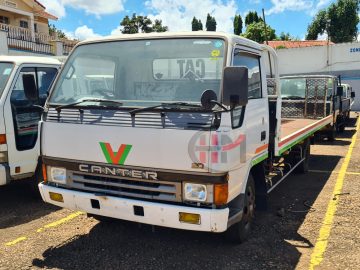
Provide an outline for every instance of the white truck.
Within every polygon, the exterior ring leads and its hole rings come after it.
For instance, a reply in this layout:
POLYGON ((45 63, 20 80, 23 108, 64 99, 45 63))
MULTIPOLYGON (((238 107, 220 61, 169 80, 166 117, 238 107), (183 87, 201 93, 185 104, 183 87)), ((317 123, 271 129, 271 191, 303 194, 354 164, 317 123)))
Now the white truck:
POLYGON ((72 52, 52 88, 41 123, 41 152, 43 160, 44 181, 38 185, 44 201, 62 207, 83 211, 96 216, 102 216, 167 227, 197 231, 220 232, 227 231, 231 239, 241 242, 247 238, 256 209, 265 209, 268 194, 293 171, 306 172, 308 168, 311 135, 332 121, 332 115, 317 119, 297 118, 281 119, 282 107, 276 53, 270 48, 240 37, 223 33, 191 32, 124 35, 81 42, 72 52), (268 52, 271 58, 272 70, 275 75, 273 81, 266 76, 268 52), (267 94, 270 87, 272 95, 267 94))
POLYGON ((0 186, 10 183, 10 181, 19 179, 35 177, 38 167, 39 154, 38 123, 41 117, 42 107, 45 103, 50 86, 58 72, 60 65, 59 60, 42 57, 14 56, 0 56, 0 186), (28 95, 24 90, 24 81, 29 77, 33 77, 35 83, 32 95, 28 95))

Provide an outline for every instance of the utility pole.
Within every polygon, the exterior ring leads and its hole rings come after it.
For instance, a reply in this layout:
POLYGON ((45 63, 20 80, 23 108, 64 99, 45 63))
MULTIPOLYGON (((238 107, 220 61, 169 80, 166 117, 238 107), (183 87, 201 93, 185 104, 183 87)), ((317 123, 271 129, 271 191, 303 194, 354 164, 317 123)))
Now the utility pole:
MULTIPOLYGON (((266 45, 268 45, 267 30, 265 17, 264 8, 262 8, 262 12, 264 24, 265 35, 265 39, 266 45)), ((272 79, 273 74, 272 73, 272 66, 270 52, 268 52, 268 56, 270 69, 270 76, 272 79)))

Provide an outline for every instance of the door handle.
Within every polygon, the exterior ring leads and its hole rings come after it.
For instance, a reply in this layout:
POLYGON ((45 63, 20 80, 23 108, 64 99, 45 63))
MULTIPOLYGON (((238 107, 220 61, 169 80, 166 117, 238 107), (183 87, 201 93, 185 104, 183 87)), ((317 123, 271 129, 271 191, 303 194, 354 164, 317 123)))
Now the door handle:
POLYGON ((261 134, 261 141, 264 141, 266 138, 266 131, 262 131, 261 134))

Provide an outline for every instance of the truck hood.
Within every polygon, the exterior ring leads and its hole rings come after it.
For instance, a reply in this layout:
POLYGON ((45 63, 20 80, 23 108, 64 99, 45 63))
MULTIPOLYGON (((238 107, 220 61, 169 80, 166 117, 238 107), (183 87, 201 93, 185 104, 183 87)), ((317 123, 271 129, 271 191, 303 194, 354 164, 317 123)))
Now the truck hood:
POLYGON ((210 133, 210 131, 199 131, 199 129, 157 128, 124 126, 120 125, 103 125, 102 123, 92 124, 86 123, 80 124, 72 120, 72 123, 63 123, 50 116, 47 117, 49 121, 42 122, 42 156, 72 160, 129 166, 135 166, 148 168, 192 171, 201 172, 207 172, 208 168, 207 164, 199 167, 194 166, 200 153, 196 153, 196 145, 199 141, 201 136, 205 139, 204 133, 210 133))

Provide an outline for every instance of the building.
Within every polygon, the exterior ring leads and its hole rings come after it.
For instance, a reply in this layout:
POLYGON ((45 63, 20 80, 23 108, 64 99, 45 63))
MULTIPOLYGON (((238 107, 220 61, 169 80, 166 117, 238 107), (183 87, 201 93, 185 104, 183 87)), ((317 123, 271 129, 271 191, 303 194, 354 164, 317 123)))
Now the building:
POLYGON ((67 55, 75 44, 75 42, 67 40, 60 40, 55 36, 49 36, 49 21, 56 21, 57 17, 47 12, 46 11, 46 7, 36 0, 0 0, 0 54, 17 55, 37 55, 41 54, 50 55, 67 55))
POLYGON ((285 49, 278 49, 277 52, 279 59, 279 71, 281 75, 310 74, 326 74, 338 76, 341 75, 341 81, 351 85, 356 94, 355 102, 353 106, 353 110, 360 110, 360 42, 354 42, 350 43, 331 44, 324 46, 309 46, 285 49))
POLYGON ((268 41, 268 45, 275 49, 284 49, 299 48, 306 47, 323 46, 332 45, 335 43, 324 40, 317 40, 291 41, 293 40, 287 41, 276 40, 274 41, 268 41))

